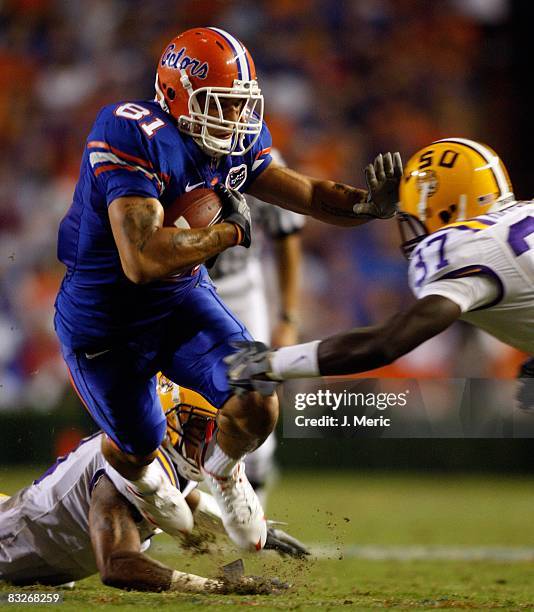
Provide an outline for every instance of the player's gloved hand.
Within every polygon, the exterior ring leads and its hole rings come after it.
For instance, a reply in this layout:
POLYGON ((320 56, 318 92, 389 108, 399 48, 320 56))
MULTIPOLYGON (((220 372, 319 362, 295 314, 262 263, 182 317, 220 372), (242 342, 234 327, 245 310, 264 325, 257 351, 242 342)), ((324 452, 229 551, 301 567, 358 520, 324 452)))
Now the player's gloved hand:
POLYGON ((355 204, 353 208, 354 213, 371 218, 389 219, 397 213, 399 198, 399 187, 403 172, 402 160, 398 152, 392 154, 388 152, 384 155, 380 154, 375 158, 374 163, 368 165, 365 169, 365 176, 368 188, 368 197, 367 202, 355 204))
POLYGON ((310 555, 310 551, 299 541, 282 530, 273 527, 270 521, 268 521, 267 538, 265 544, 264 549, 276 550, 282 556, 286 555, 297 558, 301 558, 310 555))
POLYGON ((251 216, 249 207, 244 196, 239 191, 228 189, 223 183, 217 183, 214 188, 215 191, 223 203, 223 217, 222 222, 232 223, 238 227, 242 236, 241 240, 237 243, 249 249, 251 243, 251 216))
POLYGON ((264 343, 251 341, 249 342, 244 341, 242 342, 235 342, 231 345, 238 350, 224 358, 224 361, 227 365, 227 376, 230 386, 234 391, 238 395, 252 391, 256 391, 265 396, 269 396, 273 394, 280 381, 276 381, 269 377, 270 369, 270 357, 272 352, 264 343))
POLYGON ((516 396, 519 408, 523 410, 529 411, 534 413, 534 358, 531 358, 522 364, 518 376, 518 384, 516 396))

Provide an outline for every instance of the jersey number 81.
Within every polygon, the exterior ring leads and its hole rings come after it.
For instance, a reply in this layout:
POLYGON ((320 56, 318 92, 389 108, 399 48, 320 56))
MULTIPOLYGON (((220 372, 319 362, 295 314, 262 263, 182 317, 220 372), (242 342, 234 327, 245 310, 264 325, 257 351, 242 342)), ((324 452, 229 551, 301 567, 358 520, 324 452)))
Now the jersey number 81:
MULTIPOLYGON (((152 115, 151 111, 135 103, 126 103, 120 105, 115 109, 114 113, 116 116, 136 121, 139 121, 152 115)), ((145 121, 139 124, 141 128, 149 138, 152 138, 156 131, 165 125, 165 122, 159 118, 154 118, 151 122, 145 121)))

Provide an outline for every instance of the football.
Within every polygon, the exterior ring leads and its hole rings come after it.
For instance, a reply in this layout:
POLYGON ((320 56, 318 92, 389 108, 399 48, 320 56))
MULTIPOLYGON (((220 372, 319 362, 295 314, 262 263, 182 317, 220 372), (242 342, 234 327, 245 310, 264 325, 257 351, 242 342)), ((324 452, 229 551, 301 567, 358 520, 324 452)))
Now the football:
POLYGON ((164 210, 164 226, 169 227, 173 226, 183 229, 208 227, 218 222, 222 216, 222 204, 220 199, 213 189, 205 188, 198 188, 181 195, 164 210))

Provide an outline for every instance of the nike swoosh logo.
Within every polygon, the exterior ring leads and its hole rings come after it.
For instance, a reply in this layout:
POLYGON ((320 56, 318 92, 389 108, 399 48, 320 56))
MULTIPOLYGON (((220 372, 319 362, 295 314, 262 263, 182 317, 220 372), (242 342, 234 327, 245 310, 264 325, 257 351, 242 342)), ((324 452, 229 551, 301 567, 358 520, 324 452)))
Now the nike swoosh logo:
POLYGON ((255 161, 252 166, 252 171, 254 171, 265 161, 264 159, 260 159, 255 161))
POLYGON ((109 352, 112 349, 106 349, 106 350, 99 352, 91 354, 87 353, 85 353, 86 358, 89 359, 93 359, 99 356, 109 352))
POLYGON ((205 181, 202 181, 198 183, 193 185, 189 185, 189 183, 187 184, 185 188, 185 192, 189 192, 198 187, 202 185, 204 185, 205 181))

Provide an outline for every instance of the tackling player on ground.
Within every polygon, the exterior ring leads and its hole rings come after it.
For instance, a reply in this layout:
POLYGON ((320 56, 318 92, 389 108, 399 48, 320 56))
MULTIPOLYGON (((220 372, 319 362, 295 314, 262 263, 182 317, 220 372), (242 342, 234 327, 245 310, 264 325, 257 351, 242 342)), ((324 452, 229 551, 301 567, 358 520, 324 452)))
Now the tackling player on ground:
MULTIPOLYGON (((534 354, 534 247, 534 201, 516 201, 506 169, 494 151, 479 142, 458 138, 449 138, 435 142, 416 153, 408 163, 400 187, 400 209, 398 216, 403 242, 402 249, 410 258, 409 283, 417 299, 412 307, 375 326, 355 329, 326 339, 271 351, 258 344, 250 344, 228 359, 230 383, 237 389, 260 389, 267 393, 274 387, 272 382, 295 378, 350 374, 371 370, 388 364, 444 330, 459 319, 469 322, 519 350, 534 354)), ((527 362, 520 375, 526 377, 534 375, 533 362, 527 362)), ((522 383, 523 406, 528 407, 529 399, 522 383)))
POLYGON ((270 162, 271 137, 263 119, 263 101, 251 56, 241 42, 219 28, 194 28, 173 39, 163 52, 157 68, 155 101, 125 101, 102 108, 87 140, 73 202, 59 228, 58 257, 68 267, 56 300, 55 326, 74 387, 97 424, 105 433, 102 449, 107 460, 147 502, 146 514, 166 532, 178 536, 191 521, 190 511, 182 495, 163 478, 153 462, 166 430, 156 395, 156 373, 161 370, 169 379, 196 391, 219 410, 216 433, 205 450, 203 472, 210 489, 219 504, 225 526, 237 545, 256 551, 264 545, 267 531, 263 510, 242 469, 242 456, 258 447, 272 431, 279 415, 276 395, 265 397, 253 392, 242 398, 235 397, 227 382, 223 359, 232 352, 231 342, 252 340, 244 325, 230 313, 218 297, 202 263, 233 245, 250 246, 250 211, 240 191, 248 192, 260 199, 337 225, 356 226, 374 218, 389 218, 395 213, 397 188, 400 174, 398 157, 376 159, 377 180, 369 191, 308 177, 270 162), (201 230, 163 227, 164 210, 182 194, 200 186, 215 186, 224 203, 224 222, 201 230))
MULTIPOLYGON (((10 498, 0 495, 0 579, 20 585, 36 584, 61 585, 87 577, 98 572, 103 583, 117 588, 153 591, 177 590, 207 593, 228 590, 221 581, 174 570, 145 555, 152 537, 160 531, 145 514, 146 503, 120 474, 108 464, 101 451, 104 434, 100 432, 81 441, 77 448, 64 457, 60 457, 42 476, 10 498)), ((197 483, 184 477, 184 473, 199 472, 198 454, 200 450, 198 432, 215 419, 215 409, 205 406, 195 393, 181 390, 179 404, 172 403, 163 386, 160 396, 166 406, 167 430, 162 446, 158 449, 155 467, 170 485, 182 491, 195 523, 221 532, 221 516, 217 505, 211 496, 195 488, 197 483)), ((269 526, 265 548, 275 549, 284 555, 303 556, 308 552, 295 540, 280 530, 269 526)))

